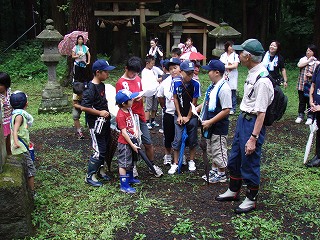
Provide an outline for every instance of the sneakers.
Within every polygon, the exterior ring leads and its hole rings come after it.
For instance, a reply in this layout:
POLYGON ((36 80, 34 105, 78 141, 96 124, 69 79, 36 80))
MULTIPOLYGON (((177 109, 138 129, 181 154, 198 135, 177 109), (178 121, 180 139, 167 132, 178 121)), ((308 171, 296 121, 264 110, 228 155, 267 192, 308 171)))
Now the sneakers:
POLYGON ((160 125, 155 121, 154 120, 151 124, 152 127, 159 127, 160 125))
POLYGON ((162 128, 160 128, 159 131, 159 133, 163 134, 164 132, 162 128))
POLYGON ((236 112, 232 110, 231 109, 229 114, 232 115, 236 114, 234 113, 236 112))
POLYGON ((192 160, 191 159, 188 163, 188 168, 190 172, 194 172, 196 169, 195 162, 192 160))
POLYGON ((161 177, 163 174, 163 172, 161 168, 155 165, 153 165, 154 168, 156 172, 155 177, 161 177))
POLYGON ((312 123, 312 118, 307 118, 307 121, 304 123, 307 125, 311 125, 312 123))
POLYGON ((182 165, 187 165, 186 158, 184 154, 183 156, 183 160, 182 165))
POLYGON ((80 140, 84 139, 84 135, 83 135, 82 131, 78 131, 80 132, 77 132, 77 136, 79 140, 80 140))
POLYGON ((222 174, 222 175, 218 173, 217 174, 213 175, 215 176, 209 177, 209 183, 215 183, 222 182, 226 182, 227 180, 226 174, 222 174))
POLYGON ((136 165, 134 165, 132 172, 133 170, 133 176, 134 178, 138 177, 138 173, 136 165))
MULTIPOLYGON (((213 170, 213 169, 209 171, 209 179, 213 177, 218 173, 217 170, 213 170)), ((208 176, 204 175, 202 177, 203 180, 207 181, 207 177, 208 176)))
POLYGON ((300 116, 298 116, 295 121, 295 123, 300 124, 303 120, 304 119, 300 116))
POLYGON ((174 163, 175 164, 171 164, 171 168, 169 169, 168 174, 172 175, 176 173, 178 168, 178 165, 174 163))
POLYGON ((152 128, 152 124, 151 123, 147 123, 147 126, 150 131, 152 128))
POLYGON ((172 156, 170 155, 164 155, 163 160, 164 160, 163 163, 165 165, 171 165, 172 160, 172 156))

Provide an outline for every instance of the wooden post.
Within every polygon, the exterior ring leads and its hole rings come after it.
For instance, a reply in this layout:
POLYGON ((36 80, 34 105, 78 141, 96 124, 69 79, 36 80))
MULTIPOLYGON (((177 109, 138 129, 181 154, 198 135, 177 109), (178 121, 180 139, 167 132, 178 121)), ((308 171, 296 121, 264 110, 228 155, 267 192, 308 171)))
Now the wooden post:
MULTIPOLYGON (((206 34, 207 29, 205 28, 204 27, 203 38, 203 54, 206 58, 207 54, 207 32, 206 34)), ((203 62, 204 66, 206 63, 206 59, 204 59, 203 62)))
POLYGON ((170 38, 170 33, 168 30, 166 33, 166 57, 168 58, 170 57, 171 49, 172 51, 171 47, 170 38))
POLYGON ((141 57, 143 58, 146 54, 146 45, 145 47, 146 39, 146 29, 143 23, 145 23, 146 18, 145 17, 145 7, 146 3, 144 2, 140 2, 139 6, 140 14, 140 35, 141 53, 141 57))

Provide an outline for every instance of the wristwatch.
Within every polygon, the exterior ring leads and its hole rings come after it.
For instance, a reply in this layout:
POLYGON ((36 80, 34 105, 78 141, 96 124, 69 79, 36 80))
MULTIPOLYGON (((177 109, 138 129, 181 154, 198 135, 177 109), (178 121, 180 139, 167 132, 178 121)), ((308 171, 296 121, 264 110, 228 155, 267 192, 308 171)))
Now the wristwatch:
POLYGON ((250 135, 256 139, 260 138, 259 137, 259 135, 252 134, 250 135))

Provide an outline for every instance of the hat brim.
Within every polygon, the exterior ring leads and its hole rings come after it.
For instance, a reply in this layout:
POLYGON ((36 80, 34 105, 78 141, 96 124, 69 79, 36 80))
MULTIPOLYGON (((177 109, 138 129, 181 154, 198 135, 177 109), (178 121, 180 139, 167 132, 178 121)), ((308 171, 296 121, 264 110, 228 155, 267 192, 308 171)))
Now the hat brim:
POLYGON ((140 92, 135 92, 131 94, 131 99, 133 99, 139 96, 140 92))
POLYGON ((187 72, 192 71, 194 71, 194 68, 190 68, 182 69, 181 68, 180 66, 181 71, 187 72))
POLYGON ((244 50, 242 46, 240 45, 233 45, 232 48, 236 51, 243 51, 244 50))
POLYGON ((110 66, 109 64, 109 66, 103 69, 99 69, 105 71, 110 71, 116 68, 115 66, 110 66))
POLYGON ((205 66, 201 66, 202 68, 209 71, 212 70, 208 65, 203 65, 205 66))

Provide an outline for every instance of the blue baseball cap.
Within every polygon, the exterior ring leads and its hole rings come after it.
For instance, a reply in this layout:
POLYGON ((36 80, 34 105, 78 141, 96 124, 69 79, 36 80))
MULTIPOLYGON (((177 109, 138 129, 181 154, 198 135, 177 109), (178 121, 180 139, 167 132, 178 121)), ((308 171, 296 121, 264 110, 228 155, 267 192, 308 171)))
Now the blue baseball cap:
POLYGON ((183 61, 180 65, 180 69, 183 71, 194 71, 195 67, 194 63, 188 60, 183 61))
POLYGON ((210 60, 208 64, 204 66, 202 66, 202 68, 209 71, 214 70, 214 71, 216 70, 223 74, 225 71, 225 65, 219 60, 210 60))
POLYGON ((131 100, 139 95, 139 92, 135 92, 133 93, 130 91, 126 89, 122 89, 121 91, 120 89, 116 95, 116 102, 117 104, 121 104, 129 100, 131 100))
POLYGON ((92 67, 93 72, 95 72, 99 70, 102 71, 109 71, 114 69, 116 67, 114 66, 109 65, 108 61, 107 61, 103 59, 97 59, 99 60, 95 61, 92 67))
POLYGON ((10 97, 10 105, 11 105, 13 109, 24 109, 27 103, 27 96, 24 92, 20 91, 16 91, 12 93, 10 97))
POLYGON ((172 59, 168 60, 167 64, 167 68, 168 70, 169 66, 175 65, 179 65, 180 67, 181 61, 179 58, 170 58, 172 59))

